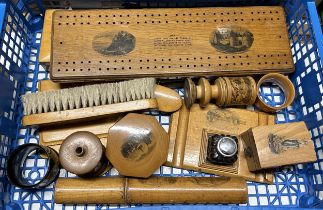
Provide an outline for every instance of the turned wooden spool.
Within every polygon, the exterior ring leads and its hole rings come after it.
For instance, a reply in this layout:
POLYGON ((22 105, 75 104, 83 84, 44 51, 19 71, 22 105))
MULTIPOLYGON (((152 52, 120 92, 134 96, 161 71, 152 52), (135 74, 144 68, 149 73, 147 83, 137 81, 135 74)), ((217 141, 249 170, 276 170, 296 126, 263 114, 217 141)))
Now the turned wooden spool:
POLYGON ((257 86, 255 80, 251 77, 219 77, 212 86, 206 78, 200 78, 197 86, 190 78, 186 79, 184 86, 185 91, 184 96, 185 105, 189 108, 194 104, 197 99, 199 99, 199 103, 201 107, 206 107, 210 103, 211 99, 215 99, 216 105, 221 106, 251 105, 254 104, 257 96, 257 86))

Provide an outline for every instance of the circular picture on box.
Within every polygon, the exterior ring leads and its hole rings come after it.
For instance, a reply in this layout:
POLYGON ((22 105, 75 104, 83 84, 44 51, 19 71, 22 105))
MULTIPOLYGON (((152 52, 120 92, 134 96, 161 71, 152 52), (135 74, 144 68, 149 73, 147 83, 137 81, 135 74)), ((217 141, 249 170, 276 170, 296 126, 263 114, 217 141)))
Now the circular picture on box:
POLYGON ((213 31, 210 37, 210 44, 217 50, 221 52, 228 53, 239 53, 244 52, 250 49, 254 41, 254 38, 252 33, 246 29, 243 28, 238 26, 229 26, 227 27, 220 27, 213 31))
POLYGON ((99 34, 95 36, 92 42, 92 46, 94 50, 101 54, 109 56, 116 56, 125 55, 129 53, 134 50, 136 41, 135 37, 130 33, 125 31, 113 31, 111 32, 104 32, 99 34))

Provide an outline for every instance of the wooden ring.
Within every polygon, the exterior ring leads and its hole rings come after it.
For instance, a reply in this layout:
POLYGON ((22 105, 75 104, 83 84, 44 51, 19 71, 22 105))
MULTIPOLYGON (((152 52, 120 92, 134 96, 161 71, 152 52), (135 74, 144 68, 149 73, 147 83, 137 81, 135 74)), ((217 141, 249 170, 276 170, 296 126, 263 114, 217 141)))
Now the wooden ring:
POLYGON ((274 113, 288 107, 294 101, 295 95, 295 89, 292 82, 285 76, 281 74, 275 73, 271 73, 262 77, 259 81, 257 85, 257 90, 260 91, 259 90, 261 86, 262 85, 267 82, 271 82, 276 84, 281 88, 284 93, 285 97, 285 101, 282 105, 278 107, 274 107, 267 104, 260 96, 258 92, 257 99, 255 105, 257 107, 261 110, 266 112, 273 113, 274 113))

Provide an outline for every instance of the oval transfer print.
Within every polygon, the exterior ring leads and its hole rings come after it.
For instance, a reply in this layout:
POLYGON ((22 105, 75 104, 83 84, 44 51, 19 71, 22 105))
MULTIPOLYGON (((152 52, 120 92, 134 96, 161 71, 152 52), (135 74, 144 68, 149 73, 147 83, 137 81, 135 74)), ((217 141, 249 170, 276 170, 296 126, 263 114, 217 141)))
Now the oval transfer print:
POLYGON ((235 26, 227 26, 229 27, 224 27, 218 28, 214 31, 212 33, 210 38, 210 42, 213 47, 219 51, 226 53, 238 53, 246 51, 252 46, 254 39, 253 34, 247 30, 241 27, 235 26))
POLYGON ((95 36, 92 42, 92 46, 95 51, 104 55, 110 56, 114 56, 125 55, 131 52, 135 47, 136 38, 130 33, 125 31, 116 31, 114 32, 104 32, 99 34, 95 36))

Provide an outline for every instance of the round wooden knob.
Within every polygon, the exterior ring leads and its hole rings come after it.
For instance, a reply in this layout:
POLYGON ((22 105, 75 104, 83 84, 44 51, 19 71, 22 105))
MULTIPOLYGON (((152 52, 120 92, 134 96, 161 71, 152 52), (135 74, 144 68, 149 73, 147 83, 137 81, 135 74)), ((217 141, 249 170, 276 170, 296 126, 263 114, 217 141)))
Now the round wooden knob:
POLYGON ((127 115, 110 128, 108 136, 106 151, 106 156, 111 162, 114 167, 118 170, 121 175, 136 177, 141 177, 145 178, 148 177, 164 163, 167 159, 169 138, 166 132, 156 119, 155 117, 141 114, 131 114, 133 113, 127 115))
POLYGON ((91 132, 83 131, 78 131, 68 136, 64 141, 60 148, 59 155, 59 159, 62 166, 64 168, 68 171, 82 177, 98 176, 102 174, 106 169, 111 168, 111 166, 106 158, 104 154, 104 147, 101 142, 99 138, 91 132))

